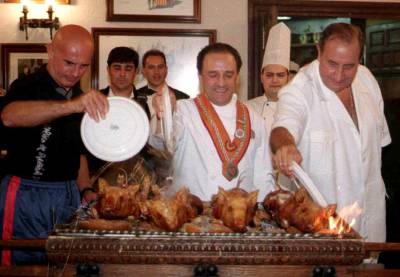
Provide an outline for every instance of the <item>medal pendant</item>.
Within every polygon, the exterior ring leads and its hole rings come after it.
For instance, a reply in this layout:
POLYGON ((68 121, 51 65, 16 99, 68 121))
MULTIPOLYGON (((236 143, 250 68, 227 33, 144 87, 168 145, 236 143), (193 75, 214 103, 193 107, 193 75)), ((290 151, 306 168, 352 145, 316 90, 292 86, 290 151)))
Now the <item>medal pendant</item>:
POLYGON ((240 139, 241 139, 243 138, 245 134, 243 129, 238 128, 237 130, 236 128, 235 135, 234 133, 235 137, 236 137, 240 139))
POLYGON ((228 142, 225 143, 225 147, 227 151, 231 152, 235 150, 236 150, 237 146, 235 144, 228 141, 228 142))
POLYGON ((238 175, 238 167, 232 162, 228 162, 230 163, 224 164, 223 168, 223 172, 222 172, 225 178, 230 181, 237 177, 238 175))

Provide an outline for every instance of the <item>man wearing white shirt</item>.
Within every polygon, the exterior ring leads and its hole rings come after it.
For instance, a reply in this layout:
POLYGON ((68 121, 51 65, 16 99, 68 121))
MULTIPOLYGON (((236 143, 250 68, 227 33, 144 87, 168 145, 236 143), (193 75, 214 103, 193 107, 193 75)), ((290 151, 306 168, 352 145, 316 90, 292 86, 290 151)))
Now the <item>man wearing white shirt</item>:
POLYGON ((147 96, 144 94, 137 91, 134 85, 134 82, 137 72, 139 60, 139 54, 133 49, 128 47, 120 46, 112 49, 109 54, 107 61, 107 69, 110 85, 100 91, 107 96, 119 96, 128 98, 134 100, 140 104, 147 114, 150 117, 149 107, 147 104, 147 96))
POLYGON ((197 98, 178 101, 174 116, 173 135, 174 144, 173 159, 173 182, 176 190, 184 186, 188 187, 193 194, 199 197, 204 201, 210 201, 213 194, 217 193, 219 186, 228 189, 238 186, 248 191, 259 190, 258 200, 261 201, 269 191, 273 190, 273 179, 271 175, 270 152, 268 147, 266 126, 262 118, 239 101, 234 93, 238 82, 239 72, 242 63, 239 53, 232 46, 222 43, 216 43, 203 48, 198 55, 197 62, 201 91, 197 98))
POLYGON ((389 144, 391 140, 383 110, 383 100, 378 84, 368 69, 359 64, 363 46, 362 34, 358 27, 344 23, 336 23, 328 26, 323 32, 318 48, 318 59, 302 69, 288 85, 281 90, 278 109, 270 140, 271 147, 274 152, 273 163, 277 169, 289 176, 293 174, 292 161, 298 162, 309 175, 329 204, 336 203, 338 214, 342 215, 343 208, 356 204, 361 210, 361 215, 355 218, 354 229, 368 241, 385 242, 385 187, 381 174, 381 148, 389 144))

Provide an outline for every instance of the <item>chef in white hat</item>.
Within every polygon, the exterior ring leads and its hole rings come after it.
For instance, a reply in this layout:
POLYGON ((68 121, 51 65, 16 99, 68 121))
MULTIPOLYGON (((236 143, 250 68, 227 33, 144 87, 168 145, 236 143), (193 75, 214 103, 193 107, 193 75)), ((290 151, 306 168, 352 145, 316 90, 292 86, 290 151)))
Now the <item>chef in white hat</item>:
POLYGON ((282 87, 288 83, 289 79, 290 57, 290 30, 284 23, 280 23, 273 26, 270 30, 262 64, 261 78, 264 94, 248 101, 247 105, 259 114, 263 116, 267 124, 269 132, 273 122, 273 117, 276 110, 278 97, 278 92, 282 87))

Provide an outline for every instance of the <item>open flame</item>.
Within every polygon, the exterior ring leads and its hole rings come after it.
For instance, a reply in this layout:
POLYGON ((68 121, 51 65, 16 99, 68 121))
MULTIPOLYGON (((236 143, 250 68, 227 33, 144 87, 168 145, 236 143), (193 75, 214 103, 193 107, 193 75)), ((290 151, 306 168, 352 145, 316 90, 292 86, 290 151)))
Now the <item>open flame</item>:
POLYGON ((333 233, 342 234, 346 233, 350 233, 352 229, 356 222, 356 218, 361 214, 362 210, 359 206, 357 202, 353 204, 345 207, 338 213, 338 216, 332 217, 334 216, 329 217, 329 228, 333 233))

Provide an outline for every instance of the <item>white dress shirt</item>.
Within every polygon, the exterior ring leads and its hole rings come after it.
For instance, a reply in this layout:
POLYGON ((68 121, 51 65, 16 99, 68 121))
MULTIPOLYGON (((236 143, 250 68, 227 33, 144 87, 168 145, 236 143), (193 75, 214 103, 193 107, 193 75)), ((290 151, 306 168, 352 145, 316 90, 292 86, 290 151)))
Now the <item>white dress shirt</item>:
MULTIPOLYGON (((210 135, 203 123, 193 98, 177 101, 177 110, 174 115, 173 136, 174 145, 173 168, 173 180, 175 191, 184 186, 189 188, 190 192, 202 199, 204 201, 210 201, 213 194, 217 194, 219 185, 225 189, 230 189, 236 187, 239 181, 239 186, 247 191, 259 190, 258 201, 262 201, 267 193, 274 189, 271 171, 272 170, 267 139, 267 132, 263 119, 253 111, 249 110, 251 124, 251 128, 254 132, 255 136, 251 139, 246 152, 238 165, 239 173, 237 178, 229 181, 222 175, 222 163, 210 135)), ((235 94, 230 103, 224 106, 213 106, 231 139, 233 138, 236 127, 236 104, 237 98, 235 94)))
POLYGON ((351 87, 353 93, 359 126, 358 130, 349 114, 336 94, 324 85, 319 74, 319 62, 316 60, 299 72, 291 82, 280 91, 278 107, 273 127, 285 127, 292 134, 303 157, 302 167, 310 176, 328 203, 338 203, 337 212, 341 212, 343 208, 357 202, 363 213, 357 218, 354 227, 367 241, 385 242, 386 233, 385 214, 385 188, 381 174, 381 148, 391 142, 390 136, 383 110, 383 101, 379 87, 375 79, 367 68, 360 65, 351 87))

